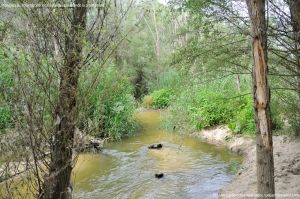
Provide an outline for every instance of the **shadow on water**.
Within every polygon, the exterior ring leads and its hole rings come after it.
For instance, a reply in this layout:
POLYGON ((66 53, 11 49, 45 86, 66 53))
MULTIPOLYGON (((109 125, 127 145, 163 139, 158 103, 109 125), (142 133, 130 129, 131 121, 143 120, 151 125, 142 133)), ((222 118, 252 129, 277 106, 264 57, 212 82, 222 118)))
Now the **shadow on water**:
POLYGON ((109 144, 103 152, 103 154, 81 154, 74 171, 73 181, 75 193, 75 197, 79 199, 105 198, 173 198, 217 198, 218 191, 233 178, 230 172, 230 164, 242 161, 241 157, 230 153, 225 148, 213 146, 203 142, 197 139, 181 136, 177 134, 163 131, 159 129, 160 121, 160 112, 156 111, 137 112, 136 117, 143 127, 141 131, 134 136, 119 142, 109 144), (160 150, 149 150, 148 145, 162 142, 163 146, 160 150), (155 173, 164 173, 164 177, 160 179, 155 178, 155 173))

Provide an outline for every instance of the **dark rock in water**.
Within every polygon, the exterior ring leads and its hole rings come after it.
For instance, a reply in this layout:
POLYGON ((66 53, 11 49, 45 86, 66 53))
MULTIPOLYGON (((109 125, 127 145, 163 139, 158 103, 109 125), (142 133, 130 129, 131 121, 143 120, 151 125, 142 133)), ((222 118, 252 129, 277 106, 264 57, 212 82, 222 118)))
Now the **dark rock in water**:
POLYGON ((164 177, 164 174, 162 173, 157 173, 159 174, 155 174, 155 177, 159 179, 164 177))
POLYGON ((161 144, 153 145, 155 144, 151 145, 147 148, 152 149, 161 149, 163 145, 161 144))

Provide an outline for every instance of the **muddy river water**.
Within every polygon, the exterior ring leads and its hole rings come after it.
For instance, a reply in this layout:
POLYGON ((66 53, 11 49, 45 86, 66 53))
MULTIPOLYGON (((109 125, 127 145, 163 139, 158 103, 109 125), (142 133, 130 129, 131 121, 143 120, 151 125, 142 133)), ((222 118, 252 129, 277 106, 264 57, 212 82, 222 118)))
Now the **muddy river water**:
POLYGON ((144 111, 136 114, 136 118, 140 123, 142 127, 140 131, 135 136, 122 140, 124 141, 109 144, 105 146, 103 153, 97 154, 84 154, 80 155, 74 171, 73 179, 74 195, 76 199, 108 199, 112 198, 129 199, 172 199, 181 198, 185 199, 216 198, 219 190, 233 178, 232 167, 241 161, 241 157, 231 153, 224 148, 211 145, 194 138, 183 136, 177 133, 168 132, 164 131, 159 128, 160 124, 161 113, 157 111, 144 111), (157 143, 162 143, 163 147, 159 150, 152 149, 148 149, 148 146, 157 143), (164 177, 160 179, 155 178, 155 173, 164 173, 164 177))

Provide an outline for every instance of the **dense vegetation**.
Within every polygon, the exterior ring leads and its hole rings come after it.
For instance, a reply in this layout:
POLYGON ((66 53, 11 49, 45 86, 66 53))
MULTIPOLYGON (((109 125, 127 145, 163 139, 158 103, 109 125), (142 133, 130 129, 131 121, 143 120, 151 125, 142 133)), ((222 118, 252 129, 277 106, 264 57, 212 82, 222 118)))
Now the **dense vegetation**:
MULTIPOLYGON (((80 118, 80 122, 83 130, 89 134, 93 135, 97 137, 106 138, 110 138, 118 140, 133 133, 135 130, 136 125, 133 116, 136 107, 135 102, 133 95, 133 86, 128 77, 124 74, 120 74, 115 67, 110 67, 101 71, 101 77, 99 83, 96 88, 89 93, 90 97, 84 106, 84 108, 81 112, 80 118)), ((85 87, 82 88, 83 91, 89 88, 85 87)), ((83 81, 87 81, 86 76, 83 81)))
MULTIPOLYGON (((5 159, 16 163, 16 154, 23 153, 18 162, 34 161, 35 167, 31 168, 38 182, 39 197, 43 198, 51 182, 59 193, 65 193, 70 184, 69 179, 71 174, 75 132, 79 131, 82 135, 115 141, 132 135, 136 132, 137 126, 134 116, 136 110, 141 107, 152 109, 165 109, 167 114, 163 126, 172 131, 189 132, 226 124, 234 134, 255 135, 257 124, 254 116, 257 111, 255 102, 257 85, 253 86, 252 75, 252 65, 250 19, 246 16, 247 6, 244 1, 210 0, 171 0, 166 4, 159 1, 103 0, 100 7, 71 6, 64 9, 40 8, 35 12, 22 4, 28 1, 17 1, 17 7, 1 7, 0 35, 0 150, 5 159), (64 186, 58 186, 63 177, 64 186), (23 145, 29 146, 23 150, 23 145)), ((267 40, 268 81, 270 86, 271 106, 272 129, 282 133, 299 136, 300 122, 299 118, 300 110, 299 99, 300 95, 299 32, 291 13, 294 7, 286 1, 271 1, 268 9, 267 40)), ((269 100, 265 107, 269 112, 269 100)), ((56 192, 51 190, 54 198, 56 192)), ((78 0, 74 3, 83 3, 78 0)))
MULTIPOLYGON (((178 15, 182 23, 178 31, 178 43, 184 42, 183 46, 178 48, 175 52, 169 55, 169 59, 162 63, 166 68, 155 81, 155 85, 149 86, 149 93, 144 99, 143 105, 148 108, 150 103, 154 109, 165 107, 169 110, 164 126, 170 130, 175 129, 187 132, 201 129, 221 124, 226 124, 235 133, 251 135, 255 135, 255 125, 251 81, 251 48, 247 31, 249 27, 247 23, 243 23, 243 16, 241 16, 239 25, 233 24, 234 18, 240 15, 238 9, 243 5, 239 4, 230 8, 230 3, 213 1, 209 2, 191 1, 183 2, 172 1, 171 5, 179 6, 178 10, 172 11, 178 15), (182 10, 188 13, 189 20, 182 14, 182 10), (221 11, 226 8, 228 12, 227 14, 221 11)), ((298 99, 297 94, 290 89, 286 79, 281 76, 279 71, 285 71, 284 66, 280 68, 278 64, 283 57, 272 55, 270 59, 270 71, 275 74, 270 76, 272 96, 271 108, 273 129, 281 133, 298 135, 296 116, 298 111, 293 107, 297 107, 295 103, 298 99)), ((269 39, 272 44, 276 38, 270 37, 269 39)))
MULTIPOLYGON (((233 133, 240 134, 255 135, 255 124, 254 117, 252 95, 251 97, 250 81, 249 77, 241 78, 241 88, 237 89, 235 80, 227 77, 221 80, 218 80, 203 84, 195 83, 195 81, 201 81, 194 78, 183 83, 178 87, 171 88, 167 86, 154 91, 144 98, 144 103, 146 107, 149 106, 149 96, 150 96, 152 108, 156 109, 163 108, 167 108, 168 112, 167 116, 164 120, 164 127, 170 130, 176 129, 177 131, 190 132, 222 124, 226 124, 233 133), (240 93, 246 93, 243 95, 240 93)), ((272 120, 274 130, 279 130, 283 128, 283 119, 279 113, 278 103, 274 102, 272 111, 274 112, 272 120)))
MULTIPOLYGON (((170 1, 167 6, 159 3, 144 2, 143 6, 147 11, 141 20, 138 16, 140 13, 138 9, 133 9, 128 16, 128 20, 122 25, 122 29, 131 33, 117 45, 119 45, 110 56, 104 69, 97 70, 106 64, 96 62, 81 75, 80 86, 82 91, 89 89, 88 97, 84 91, 81 97, 83 102, 80 108, 79 128, 86 133, 99 137, 109 137, 117 140, 133 133, 136 126, 132 116, 137 104, 147 108, 162 109, 168 109, 168 116, 164 123, 164 128, 182 130, 187 132, 222 124, 226 124, 235 133, 255 134, 251 92, 251 59, 249 37, 245 32, 248 28, 248 24, 242 24, 236 25, 228 23, 236 12, 235 7, 225 7, 230 4, 213 2, 191 1, 184 2, 170 1), (95 77, 101 73, 93 88, 89 88, 95 77), (230 13, 224 14, 217 9, 231 9, 230 13), (130 27, 133 22, 138 22, 134 28, 130 27), (218 23, 211 23, 214 19, 218 23)), ((297 106, 297 94, 291 89, 281 89, 281 87, 289 87, 287 80, 278 75, 270 77, 272 90, 272 118, 273 128, 277 130, 285 128, 282 132, 297 135, 298 121, 296 116, 298 111, 292 107, 297 106)), ((2 133, 14 127, 15 120, 20 120, 20 109, 15 106, 16 100, 13 91, 19 89, 14 87, 14 66, 22 60, 14 60, 7 48, 1 48, 0 57, 1 83, 0 110, 0 128, 2 133)), ((274 53, 270 57, 270 69, 273 74, 287 69, 278 67, 281 60, 280 56, 274 53)), ((5 21, 0 25, 4 36, 10 34, 10 26, 5 21)), ((53 62, 48 58, 44 60, 45 67, 53 62)), ((56 91, 52 90, 50 95, 57 95, 56 91)), ((273 40, 271 36, 270 41, 271 45, 275 45, 273 40)), ((23 61, 25 65, 31 60, 23 61)))
POLYGON ((10 100, 12 95, 14 82, 13 81, 12 66, 9 60, 5 55, 3 49, 0 49, 0 132, 5 129, 8 128, 12 127, 13 123, 13 119, 12 104, 10 104, 10 100))
MULTIPOLYGON (((251 75, 250 71, 251 57, 249 51, 250 47, 248 36, 240 30, 243 25, 237 26, 225 22, 231 17, 230 12, 224 20, 221 12, 214 16, 210 13, 228 4, 208 3, 203 3, 196 1, 181 4, 171 0, 169 5, 144 3, 144 8, 155 12, 155 17, 150 13, 145 15, 136 28, 132 29, 129 22, 125 23, 123 28, 129 30, 131 34, 127 36, 127 40, 121 42, 111 58, 110 66, 100 71, 96 69, 101 63, 96 64, 83 74, 80 81, 82 90, 87 89, 95 74, 101 73, 98 85, 92 89, 80 113, 80 127, 91 134, 102 137, 108 136, 119 139, 124 135, 132 133, 135 126, 131 116, 136 108, 136 101, 145 107, 157 109, 168 108, 170 113, 166 126, 193 130, 205 128, 220 124, 228 124, 232 132, 254 134, 254 123, 251 96, 251 75), (158 38, 153 38, 155 31, 159 33, 158 38), (211 23, 212 19, 220 20, 218 23, 211 23), (171 47, 176 45, 176 50, 170 51, 171 47), (172 24, 178 27, 172 31, 172 24), (186 20, 188 15, 190 20, 186 20), (235 37, 230 36, 235 33, 235 37), (123 49, 128 47, 128 51, 123 49)), ((275 75, 270 78, 273 87, 272 106, 274 129, 283 128, 283 120, 290 128, 289 132, 297 133, 296 109, 291 108, 296 106, 297 94, 293 93, 293 89, 280 90, 280 86, 287 86, 287 80, 275 75)), ((14 126, 14 117, 17 113, 13 104, 14 92, 14 65, 19 62, 12 61, 13 57, 8 55, 7 48, 1 48, 0 55, 1 84, 0 111, 0 126, 1 132, 14 126)), ((271 72, 285 71, 275 64, 280 63, 280 57, 275 54, 270 56, 270 64, 271 72)), ((6 23, 2 22, 1 29, 4 34, 9 34, 10 29, 6 23)), ((136 16, 139 10, 135 10, 129 15, 132 21, 136 16)), ((272 36, 269 42, 274 45, 272 36)), ((49 64, 49 60, 45 59, 45 64, 49 64)), ((248 29, 246 24, 244 30, 248 29)))

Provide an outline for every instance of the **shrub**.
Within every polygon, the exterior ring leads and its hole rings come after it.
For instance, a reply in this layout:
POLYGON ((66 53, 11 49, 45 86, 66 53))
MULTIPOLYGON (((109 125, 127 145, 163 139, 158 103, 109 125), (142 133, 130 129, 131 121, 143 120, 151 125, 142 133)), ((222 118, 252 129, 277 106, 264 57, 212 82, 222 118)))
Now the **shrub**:
MULTIPOLYGON (((283 129, 284 125, 284 119, 285 119, 289 116, 285 114, 284 115, 283 107, 280 107, 280 104, 283 104, 274 97, 271 102, 271 112, 272 126, 272 130, 278 130, 283 129)), ((296 102, 298 102, 297 99, 296 102)), ((285 111, 287 111, 286 109, 285 111)), ((296 121, 298 121, 297 119, 296 121)))
POLYGON ((242 133, 253 135, 255 134, 255 125, 254 114, 252 98, 251 96, 244 96, 246 97, 241 97, 239 100, 239 106, 236 106, 237 109, 236 110, 235 116, 233 117, 231 121, 228 125, 232 132, 237 134, 242 133))
POLYGON ((110 68, 103 71, 102 77, 100 83, 93 92, 91 97, 88 101, 86 109, 82 111, 82 116, 84 123, 84 128, 91 134, 98 137, 108 137, 117 140, 129 135, 134 132, 136 126, 135 122, 133 118, 133 114, 135 110, 135 103, 133 95, 133 87, 128 78, 120 73, 114 68, 110 68))
POLYGON ((12 123, 12 114, 10 109, 5 107, 0 107, 0 130, 2 130, 6 128, 11 127, 12 123))
POLYGON ((190 108, 188 104, 191 104, 194 96, 194 92, 191 91, 191 89, 185 89, 187 90, 182 90, 182 92, 178 94, 170 104, 168 108, 167 114, 163 118, 162 124, 163 128, 167 129, 171 131, 175 129, 180 130, 188 131, 192 128, 193 129, 195 128, 191 127, 192 120, 189 114, 188 109, 190 108))
POLYGON ((229 121, 232 116, 234 111, 232 106, 222 98, 225 95, 222 93, 216 92, 209 89, 201 89, 195 97, 195 100, 193 104, 190 104, 189 113, 192 117, 193 118, 192 123, 195 127, 196 129, 200 129, 220 124, 224 124, 229 121))
MULTIPOLYGON (((253 102, 252 96, 241 97, 239 104, 240 104, 237 108, 235 116, 229 124, 228 126, 232 131, 232 132, 237 134, 242 133, 251 135, 255 135, 256 130, 255 123, 254 115, 253 102)), ((279 110, 274 105, 271 107, 272 121, 272 130, 278 130, 283 128, 283 120, 278 113, 279 110)))
POLYGON ((0 130, 11 127, 13 125, 12 118, 12 109, 9 105, 13 98, 14 85, 12 68, 12 63, 9 59, 5 53, 3 49, 0 48, 0 130))
MULTIPOLYGON (((175 129, 173 128, 189 131, 199 130, 205 128, 221 124, 227 124, 233 133, 239 134, 240 133, 251 135, 255 135, 255 123, 253 105, 253 99, 251 94, 243 96, 239 96, 241 93, 236 89, 234 81, 226 80, 221 80, 201 86, 193 83, 182 85, 180 89, 181 91, 173 99, 168 109, 168 114, 163 123, 164 127, 170 130, 175 129)), ((279 114, 275 114, 279 111, 275 108, 272 108, 272 119, 273 129, 282 128, 283 124, 282 119, 279 114)), ((249 92, 250 88, 243 88, 242 93, 249 92)), ((245 85, 251 84, 249 82, 245 82, 245 85)))
POLYGON ((173 95, 173 93, 171 89, 159 89, 161 90, 157 90, 152 93, 151 93, 150 97, 151 96, 153 100, 153 108, 158 109, 168 107, 170 103, 171 98, 173 95))

